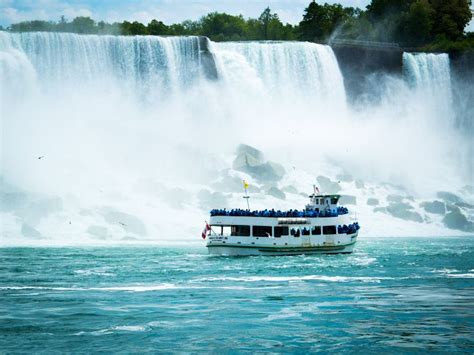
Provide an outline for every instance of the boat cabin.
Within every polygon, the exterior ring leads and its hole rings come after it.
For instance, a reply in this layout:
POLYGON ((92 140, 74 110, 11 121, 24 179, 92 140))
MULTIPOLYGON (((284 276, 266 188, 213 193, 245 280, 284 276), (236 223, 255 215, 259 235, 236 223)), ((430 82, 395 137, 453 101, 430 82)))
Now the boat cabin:
POLYGON ((339 200, 342 195, 334 194, 327 195, 319 194, 313 194, 309 196, 310 200, 310 204, 306 205, 306 210, 314 210, 318 212, 322 211, 333 210, 337 210, 339 200))

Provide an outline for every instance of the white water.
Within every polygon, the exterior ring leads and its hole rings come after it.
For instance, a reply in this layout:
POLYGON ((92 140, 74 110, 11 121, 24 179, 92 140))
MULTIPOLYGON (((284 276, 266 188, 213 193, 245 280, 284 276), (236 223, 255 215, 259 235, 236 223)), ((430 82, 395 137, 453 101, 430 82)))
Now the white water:
MULTIPOLYGON (((406 185, 412 194, 427 194, 466 183, 462 168, 464 146, 452 124, 451 109, 439 111, 439 96, 424 89, 433 82, 446 79, 445 72, 432 69, 448 59, 443 56, 405 56, 410 72, 422 74, 405 78, 387 77, 373 84, 383 93, 381 101, 352 107, 348 105, 342 77, 335 57, 330 47, 307 43, 212 43, 219 79, 215 81, 205 78, 198 38, 119 37, 45 33, 11 34, 0 32, 0 61, 2 148, 1 176, 3 180, 2 223, 2 238, 15 241, 23 237, 56 240, 67 243, 85 240, 166 240, 194 238, 207 212, 200 208, 198 192, 211 186, 231 164, 235 147, 240 143, 251 144, 264 151, 268 157, 285 165, 289 173, 285 180, 304 192, 315 176, 346 171, 373 184, 385 181, 406 185)), ((283 203, 282 208, 301 207, 305 199, 295 196, 282 203, 261 195, 255 197, 255 206, 283 203)), ((396 220, 393 227, 382 226, 387 233, 400 231, 396 220)), ((241 203, 240 196, 228 195, 230 202, 241 203)))

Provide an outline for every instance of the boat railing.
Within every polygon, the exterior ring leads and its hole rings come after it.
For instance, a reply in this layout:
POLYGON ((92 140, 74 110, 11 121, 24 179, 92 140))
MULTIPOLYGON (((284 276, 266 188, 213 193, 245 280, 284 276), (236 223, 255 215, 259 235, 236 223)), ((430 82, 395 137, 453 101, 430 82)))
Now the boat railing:
POLYGON ((252 210, 236 209, 229 210, 223 209, 214 209, 210 211, 210 216, 222 216, 245 217, 274 217, 278 218, 283 217, 313 217, 311 218, 320 217, 336 217, 340 215, 344 215, 349 213, 348 209, 342 206, 338 206, 337 208, 332 209, 320 210, 320 211, 312 209, 300 210, 293 210, 283 211, 271 209, 272 210, 252 210))

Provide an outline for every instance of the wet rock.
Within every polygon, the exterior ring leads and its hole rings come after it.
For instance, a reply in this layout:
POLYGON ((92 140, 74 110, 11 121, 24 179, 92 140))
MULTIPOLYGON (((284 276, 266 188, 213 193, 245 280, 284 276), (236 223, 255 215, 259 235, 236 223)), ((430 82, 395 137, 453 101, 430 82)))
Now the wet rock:
POLYGON ((467 208, 469 209, 474 208, 474 206, 473 205, 463 201, 455 203, 455 206, 463 208, 467 208))
POLYGON ((298 193, 297 189, 294 186, 288 185, 284 187, 283 186, 282 191, 289 193, 295 194, 299 194, 298 193))
POLYGON ((269 161, 265 162, 263 155, 259 150, 247 145, 240 145, 237 150, 237 156, 233 163, 233 169, 235 170, 244 172, 261 181, 278 181, 284 176, 285 170, 283 166, 277 163, 269 161))
POLYGON ((350 195, 341 195, 340 199, 339 200, 340 204, 345 205, 356 205, 357 203, 357 201, 356 196, 350 195))
POLYGON ((448 203, 455 203, 462 202, 462 199, 458 196, 453 193, 448 192, 444 191, 441 191, 437 193, 437 197, 448 203))
POLYGON ((201 208, 207 211, 214 209, 220 209, 228 207, 228 199, 223 193, 219 192, 212 192, 208 190, 204 189, 198 192, 197 196, 199 200, 199 204, 201 208))
POLYGON ((375 206, 379 204, 379 200, 376 198, 368 198, 367 201, 367 205, 371 206, 375 206))
POLYGON ((279 189, 275 187, 270 187, 272 188, 268 189, 267 194, 270 195, 279 199, 285 200, 286 198, 286 196, 284 192, 279 189))
POLYGON ((446 212, 446 207, 445 203, 437 200, 430 202, 424 202, 420 204, 420 207, 424 208, 425 211, 430 213, 437 214, 443 214, 443 216, 446 212))
POLYGON ((397 203, 402 203, 402 202, 404 198, 403 196, 394 194, 388 194, 386 198, 388 202, 397 203))
POLYGON ((355 179, 355 184, 356 188, 361 189, 365 188, 365 184, 362 180, 358 179, 356 181, 355 179))
POLYGON ((453 211, 449 213, 443 218, 443 222, 446 227, 452 229, 468 232, 473 232, 474 230, 474 223, 471 222, 467 220, 466 216, 463 215, 462 212, 458 211, 453 211))
POLYGON ((372 210, 375 212, 387 213, 387 211, 386 207, 376 207, 372 210))
POLYGON ((145 225, 140 219, 135 216, 116 210, 112 208, 105 208, 103 212, 103 216, 106 221, 107 222, 114 225, 120 225, 126 232, 136 234, 142 236, 147 234, 145 225))
POLYGON ((335 176, 338 181, 345 182, 352 182, 354 180, 351 174, 339 174, 335 176))
POLYGON ((34 239, 41 239, 42 237, 41 233, 37 230, 31 226, 25 223, 22 226, 21 231, 22 235, 27 238, 34 239))
POLYGON ((446 204, 446 208, 448 212, 458 212, 460 213, 461 211, 459 207, 451 204, 446 204))
POLYGON ((331 179, 321 175, 317 177, 317 182, 318 182, 321 193, 328 194, 334 194, 340 191, 341 189, 340 185, 336 182, 331 181, 331 179))
POLYGON ((105 227, 104 226, 92 225, 93 226, 89 226, 87 230, 87 233, 91 234, 91 235, 100 239, 106 239, 108 236, 108 229, 105 227))
POLYGON ((412 211, 413 207, 411 205, 401 202, 403 203, 393 203, 386 207, 387 212, 394 217, 402 219, 407 220, 418 222, 423 222, 423 219, 420 214, 414 211, 412 211))

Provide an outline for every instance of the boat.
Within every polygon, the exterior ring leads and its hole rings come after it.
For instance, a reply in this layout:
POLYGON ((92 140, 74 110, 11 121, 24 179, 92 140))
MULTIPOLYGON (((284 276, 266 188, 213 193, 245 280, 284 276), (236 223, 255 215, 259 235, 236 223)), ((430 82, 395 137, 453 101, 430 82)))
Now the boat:
POLYGON ((359 224, 349 213, 347 208, 339 205, 340 194, 321 194, 316 192, 309 195, 310 201, 303 210, 274 211, 274 209, 261 211, 246 209, 215 209, 210 211, 210 218, 201 236, 207 240, 206 245, 210 254, 215 255, 243 256, 252 255, 283 255, 352 253, 357 240, 359 229, 359 224))

